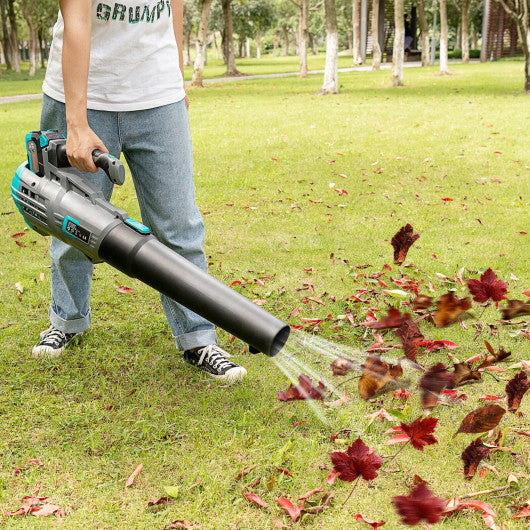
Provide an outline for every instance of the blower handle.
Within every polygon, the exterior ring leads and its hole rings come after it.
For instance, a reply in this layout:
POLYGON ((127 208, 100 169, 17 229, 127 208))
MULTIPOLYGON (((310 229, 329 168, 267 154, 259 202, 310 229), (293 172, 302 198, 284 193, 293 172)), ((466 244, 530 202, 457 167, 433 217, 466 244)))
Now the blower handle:
MULTIPOLYGON (((92 157, 95 165, 100 168, 103 169, 109 178, 114 184, 121 185, 124 183, 125 177, 125 170, 122 162, 113 156, 100 150, 97 149, 92 152, 92 157)), ((56 145, 57 161, 59 167, 70 167, 66 152, 66 142, 63 140, 56 145)))
POLYGON ((122 162, 114 156, 97 149, 92 152, 92 157, 95 165, 100 168, 103 169, 109 178, 114 184, 121 185, 124 183, 125 177, 125 169, 122 162))

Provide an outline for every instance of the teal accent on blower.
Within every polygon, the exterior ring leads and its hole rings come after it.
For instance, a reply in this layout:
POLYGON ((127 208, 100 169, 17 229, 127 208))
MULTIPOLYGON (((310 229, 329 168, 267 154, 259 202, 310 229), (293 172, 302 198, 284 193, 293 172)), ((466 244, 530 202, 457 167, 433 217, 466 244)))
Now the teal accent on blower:
POLYGON ((34 229, 30 222, 26 218, 20 205, 18 201, 18 197, 17 195, 20 190, 20 184, 21 176, 22 172, 26 169, 26 161, 20 164, 15 173, 15 175, 12 181, 11 190, 11 195, 17 208, 24 218, 26 222, 31 229, 34 229))

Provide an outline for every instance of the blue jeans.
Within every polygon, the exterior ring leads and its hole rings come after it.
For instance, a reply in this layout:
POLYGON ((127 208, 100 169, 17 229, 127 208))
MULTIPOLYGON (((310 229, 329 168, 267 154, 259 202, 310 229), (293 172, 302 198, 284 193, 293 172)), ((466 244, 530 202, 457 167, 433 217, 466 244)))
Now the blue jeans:
MULTIPOLYGON (((204 224, 195 202, 192 147, 187 110, 184 99, 176 103, 142 111, 114 112, 88 110, 88 123, 103 142, 111 154, 118 158, 123 154, 130 168, 142 216, 142 221, 160 241, 205 271, 207 264, 203 248, 204 240, 204 224)), ((49 314, 51 324, 65 333, 84 332, 90 326, 90 295, 93 265, 82 253, 53 237, 50 248, 51 266, 51 303, 49 314)), ((216 343, 216 332, 212 323, 165 296, 161 295, 162 305, 178 349, 184 350, 216 343)), ((44 95, 41 118, 41 130, 51 129, 66 133, 65 105, 44 95)), ((101 169, 96 174, 82 173, 110 199, 114 186, 101 169)))

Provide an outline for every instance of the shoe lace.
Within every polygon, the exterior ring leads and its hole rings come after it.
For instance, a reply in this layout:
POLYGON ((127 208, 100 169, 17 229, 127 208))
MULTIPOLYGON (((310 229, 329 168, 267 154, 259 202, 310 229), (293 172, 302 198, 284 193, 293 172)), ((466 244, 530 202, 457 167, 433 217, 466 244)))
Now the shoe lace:
POLYGON ((226 358, 232 356, 223 350, 217 345, 213 344, 205 347, 198 351, 201 353, 199 360, 197 364, 200 365, 205 361, 211 365, 216 369, 219 369, 234 364, 226 358))
POLYGON ((59 344, 64 340, 66 339, 66 334, 63 332, 55 328, 50 328, 48 332, 46 334, 42 341, 43 343, 54 344, 54 345, 59 344))

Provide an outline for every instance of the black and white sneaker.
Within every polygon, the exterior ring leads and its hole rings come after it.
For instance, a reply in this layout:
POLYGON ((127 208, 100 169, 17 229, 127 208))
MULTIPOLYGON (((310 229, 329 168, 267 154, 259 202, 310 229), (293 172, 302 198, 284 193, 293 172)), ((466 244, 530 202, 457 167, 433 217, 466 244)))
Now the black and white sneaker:
POLYGON ((66 347, 78 333, 66 333, 59 330, 52 326, 40 333, 41 340, 33 347, 32 354, 33 357, 59 357, 66 347))
POLYGON ((184 351, 184 360, 189 363, 200 368, 209 374, 213 378, 219 380, 223 380, 231 383, 242 380, 245 376, 247 372, 244 368, 226 359, 231 356, 217 345, 214 344, 199 348, 184 351))

